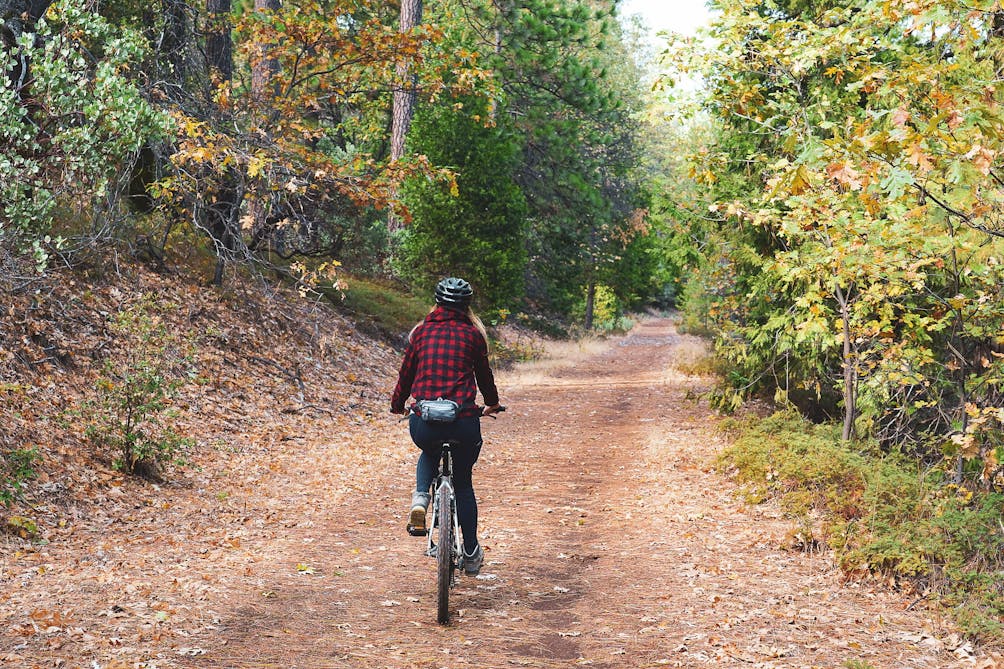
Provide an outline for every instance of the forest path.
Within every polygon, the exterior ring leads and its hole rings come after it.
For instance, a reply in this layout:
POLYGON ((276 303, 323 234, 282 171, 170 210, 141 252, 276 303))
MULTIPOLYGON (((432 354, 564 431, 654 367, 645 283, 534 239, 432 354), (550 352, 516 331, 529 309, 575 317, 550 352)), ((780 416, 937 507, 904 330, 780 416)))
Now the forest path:
POLYGON ((603 351, 547 375, 519 380, 500 373, 499 384, 510 410, 496 421, 483 420, 485 447, 475 473, 487 561, 479 579, 461 577, 451 599, 453 622, 448 628, 435 624, 434 561, 421 556, 422 540, 408 537, 403 530, 415 456, 403 424, 377 423, 356 436, 353 450, 338 449, 344 469, 334 478, 350 486, 329 499, 316 490, 316 521, 291 529, 277 557, 281 578, 264 578, 262 595, 225 616, 193 667, 491 667, 838 667, 851 660, 875 668, 971 666, 973 659, 955 642, 938 639, 935 624, 903 597, 866 584, 844 583, 828 556, 781 550, 790 527, 771 507, 751 508, 736 499, 731 483, 708 467, 721 442, 708 409, 689 398, 702 381, 675 370, 674 360, 694 345, 666 320, 650 320, 603 351), (365 461, 366 477, 355 480, 351 464, 365 461))
POLYGON ((694 400, 710 381, 681 372, 701 344, 676 332, 670 319, 650 319, 598 350, 584 349, 553 366, 497 375, 507 412, 497 420, 483 420, 485 446, 475 472, 486 561, 480 578, 461 577, 451 599, 453 623, 446 627, 435 624, 434 561, 422 556, 423 542, 404 533, 416 455, 405 426, 386 412, 395 352, 358 352, 348 374, 315 373, 308 381, 312 403, 268 404, 283 388, 219 383, 188 399, 207 458, 201 468, 158 487, 97 469, 84 497, 67 497, 48 544, 9 543, 0 556, 0 666, 105 669, 282 668, 448 669, 528 667, 821 667, 825 668, 992 667, 992 661, 975 657, 919 604, 872 583, 845 583, 828 555, 783 550, 790 527, 773 505, 750 507, 734 495, 734 484, 709 466, 723 444, 710 409, 694 400), (382 377, 374 385, 361 385, 364 376, 382 377))

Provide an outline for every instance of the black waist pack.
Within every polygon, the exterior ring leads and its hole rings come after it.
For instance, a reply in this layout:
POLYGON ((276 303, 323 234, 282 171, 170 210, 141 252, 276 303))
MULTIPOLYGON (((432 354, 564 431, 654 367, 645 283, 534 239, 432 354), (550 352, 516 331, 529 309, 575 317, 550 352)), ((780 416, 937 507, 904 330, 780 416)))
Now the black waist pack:
POLYGON ((434 400, 419 400, 417 403, 417 410, 418 414, 424 421, 432 423, 450 423, 456 420, 460 408, 459 404, 451 400, 441 398, 434 400))

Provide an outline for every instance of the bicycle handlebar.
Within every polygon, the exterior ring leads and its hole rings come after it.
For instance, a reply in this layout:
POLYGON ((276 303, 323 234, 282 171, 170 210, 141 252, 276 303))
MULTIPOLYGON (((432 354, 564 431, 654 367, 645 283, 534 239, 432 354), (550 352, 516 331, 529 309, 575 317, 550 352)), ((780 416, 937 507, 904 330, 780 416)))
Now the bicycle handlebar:
MULTIPOLYGON (((508 408, 503 405, 499 405, 499 408, 491 413, 484 413, 485 407, 480 407, 479 417, 489 417, 493 419, 498 417, 494 414, 505 412, 508 408)), ((399 422, 409 419, 412 414, 418 415, 417 414, 412 407, 407 409, 407 410, 404 414, 398 421, 399 422)))

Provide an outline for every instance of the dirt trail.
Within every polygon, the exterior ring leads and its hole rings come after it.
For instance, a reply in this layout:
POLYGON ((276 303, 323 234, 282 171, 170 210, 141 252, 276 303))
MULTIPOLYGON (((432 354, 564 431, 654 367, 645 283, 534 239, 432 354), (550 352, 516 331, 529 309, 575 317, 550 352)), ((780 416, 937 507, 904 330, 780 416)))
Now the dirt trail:
POLYGON ((844 583, 828 557, 782 550, 789 527, 770 506, 751 508, 735 499, 730 482, 708 468, 721 444, 708 409, 689 398, 707 381, 679 373, 673 363, 696 345, 665 320, 651 320, 600 351, 544 375, 498 375, 504 401, 511 409, 497 421, 483 420, 485 447, 475 474, 487 560, 480 578, 462 577, 452 597, 453 625, 435 624, 434 561, 422 556, 422 540, 406 536, 404 528, 416 454, 404 427, 386 413, 386 398, 361 401, 358 415, 275 413, 275 423, 238 437, 221 456, 225 467, 156 493, 127 481, 107 487, 107 495, 130 501, 128 518, 83 515, 72 535, 37 552, 10 555, 3 568, 10 590, 0 601, 0 665, 6 667, 297 668, 638 667, 990 667, 905 597, 867 584, 844 583))
POLYGON ((352 481, 351 468, 333 475, 352 486, 328 497, 316 490, 316 522, 291 529, 278 553, 279 572, 262 580, 263 596, 221 617, 219 629, 199 643, 207 652, 190 662, 198 667, 650 667, 654 666, 837 667, 852 659, 876 668, 971 666, 965 647, 939 638, 936 626, 901 597, 866 585, 844 584, 827 557, 780 550, 789 526, 770 511, 745 507, 732 496, 728 482, 708 469, 709 458, 720 446, 707 411, 687 397, 699 381, 674 371, 673 361, 684 342, 667 320, 652 320, 603 352, 534 382, 514 385, 501 373, 499 382, 510 411, 497 421, 484 421, 486 447, 475 473, 488 561, 479 579, 462 578, 452 597, 454 624, 446 629, 434 623, 433 561, 421 556, 421 541, 404 535, 404 506, 410 489, 414 452, 401 446, 406 429, 377 424, 355 438, 360 447, 341 460, 350 466, 355 458, 381 458, 383 478, 352 481))

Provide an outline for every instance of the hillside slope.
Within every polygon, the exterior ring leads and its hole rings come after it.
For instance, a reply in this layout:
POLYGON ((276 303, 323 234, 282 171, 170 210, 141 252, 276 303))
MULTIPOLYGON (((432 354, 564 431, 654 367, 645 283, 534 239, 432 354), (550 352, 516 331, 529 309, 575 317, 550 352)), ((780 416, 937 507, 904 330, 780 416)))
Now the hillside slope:
MULTIPOLYGON (((19 499, 0 513, 8 533, 0 534, 0 604, 9 596, 10 586, 41 575, 48 569, 74 569, 73 565, 52 565, 25 572, 18 567, 24 560, 42 564, 50 547, 77 546, 88 559, 105 563, 111 559, 101 541, 101 525, 130 524, 140 536, 145 526, 181 524, 193 528, 193 537, 177 545, 178 555, 204 552, 222 543, 210 510, 226 505, 230 477, 259 467, 273 448, 293 444, 306 423, 330 428, 367 421, 384 410, 397 355, 388 344, 358 330, 350 321, 323 304, 313 303, 261 284, 249 284, 221 291, 204 287, 182 277, 156 274, 141 266, 130 266, 100 280, 68 272, 8 295, 9 302, 0 314, 0 423, 6 452, 33 451, 36 477, 26 480, 19 499), (143 469, 148 478, 128 476, 112 467, 119 452, 88 437, 88 429, 110 430, 100 423, 102 390, 122 382, 124 377, 151 367, 179 387, 159 414, 160 422, 193 443, 181 454, 188 464, 143 469)), ((0 629, 4 629, 12 609, 0 605, 0 629)), ((11 494, 11 473, 3 472, 4 492, 11 494)), ((136 431, 153 428, 139 423, 136 431)))

